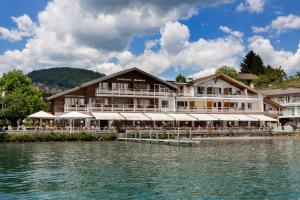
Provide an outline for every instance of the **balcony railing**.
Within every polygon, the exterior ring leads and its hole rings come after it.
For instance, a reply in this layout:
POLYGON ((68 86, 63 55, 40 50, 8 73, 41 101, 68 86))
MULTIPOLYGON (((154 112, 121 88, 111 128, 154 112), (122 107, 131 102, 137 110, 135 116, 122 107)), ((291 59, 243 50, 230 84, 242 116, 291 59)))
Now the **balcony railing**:
POLYGON ((258 99, 258 95, 251 95, 247 94, 249 95, 241 94, 224 94, 220 93, 222 94, 195 94, 196 97, 214 97, 229 98, 247 98, 258 99))
POLYGON ((284 113, 281 111, 272 110, 271 110, 264 111, 264 114, 269 115, 281 115, 284 113))
POLYGON ((73 105, 65 104, 64 107, 64 112, 78 111, 87 112, 88 110, 87 106, 86 104, 82 105, 73 105))
POLYGON ((92 112, 171 112, 194 113, 233 113, 231 114, 238 113, 262 113, 262 111, 257 109, 251 109, 247 110, 239 108, 203 108, 189 107, 191 108, 185 107, 176 107, 176 110, 174 110, 174 107, 170 106, 169 107, 163 106, 154 105, 126 104, 111 104, 107 105, 99 104, 86 104, 88 105, 80 106, 75 106, 65 105, 64 113, 65 112, 73 111, 92 112))
POLYGON ((136 89, 125 89, 127 90, 121 89, 103 89, 97 88, 96 91, 96 96, 108 95, 125 96, 154 96, 166 96, 170 97, 175 96, 176 93, 172 91, 164 90, 166 91, 160 90, 162 91, 154 90, 136 89))
POLYGON ((263 112, 260 110, 252 109, 246 110, 248 109, 236 108, 229 108, 225 107, 217 108, 203 108, 189 107, 191 108, 185 107, 177 107, 176 110, 176 112, 199 113, 227 113, 231 114, 240 113, 258 113, 263 112))

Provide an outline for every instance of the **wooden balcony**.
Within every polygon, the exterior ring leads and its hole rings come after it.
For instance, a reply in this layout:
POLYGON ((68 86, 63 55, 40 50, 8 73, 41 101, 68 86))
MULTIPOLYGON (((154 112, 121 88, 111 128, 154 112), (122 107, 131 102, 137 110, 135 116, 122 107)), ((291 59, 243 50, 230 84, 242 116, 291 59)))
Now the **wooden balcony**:
POLYGON ((165 90, 165 91, 150 90, 138 89, 128 89, 124 90, 120 89, 102 89, 98 88, 97 87, 95 96, 108 96, 106 95, 115 96, 131 96, 136 97, 134 96, 149 97, 172 97, 176 95, 176 93, 172 91, 165 90))
POLYGON ((131 104, 110 104, 106 105, 100 104, 86 104, 88 105, 75 106, 65 105, 64 108, 64 112, 76 111, 83 112, 165 112, 198 113, 229 113, 233 114, 240 113, 261 113, 264 111, 254 109, 244 110, 246 109, 236 108, 203 108, 189 107, 191 108, 185 107, 176 107, 176 111, 172 106, 168 107, 160 107, 157 105, 145 105, 135 104, 137 105, 131 104))

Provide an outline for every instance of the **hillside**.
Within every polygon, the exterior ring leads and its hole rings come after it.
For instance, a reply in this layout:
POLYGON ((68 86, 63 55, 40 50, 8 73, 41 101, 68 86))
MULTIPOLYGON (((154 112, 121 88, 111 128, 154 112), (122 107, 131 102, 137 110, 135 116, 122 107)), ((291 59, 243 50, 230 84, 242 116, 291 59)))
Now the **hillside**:
POLYGON ((268 87, 260 88, 261 89, 265 89, 263 90, 270 89, 277 89, 281 88, 296 87, 300 87, 300 78, 298 77, 292 77, 286 80, 283 80, 283 81, 270 84, 268 87))
POLYGON ((31 71, 28 75, 36 86, 38 86, 42 91, 44 97, 49 96, 58 92, 71 88, 75 87, 79 85, 84 82, 99 78, 100 77, 104 76, 104 74, 103 74, 89 70, 76 68, 60 67, 62 68, 54 68, 31 71))

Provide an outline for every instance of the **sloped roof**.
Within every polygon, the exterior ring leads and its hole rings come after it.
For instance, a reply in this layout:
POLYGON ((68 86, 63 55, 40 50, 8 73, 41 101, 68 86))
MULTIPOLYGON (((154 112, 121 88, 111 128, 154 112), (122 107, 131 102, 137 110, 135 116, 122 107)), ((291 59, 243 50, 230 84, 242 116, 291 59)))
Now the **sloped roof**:
POLYGON ((281 95, 296 94, 300 94, 300 88, 296 87, 291 87, 287 88, 274 89, 266 90, 262 90, 261 93, 266 96, 272 96, 281 95))
POLYGON ((254 80, 258 79, 258 76, 256 74, 248 73, 240 73, 242 72, 238 73, 239 78, 242 80, 254 80))
POLYGON ((161 79, 142 70, 136 67, 132 68, 131 68, 120 71, 103 77, 93 80, 83 83, 82 84, 78 86, 64 91, 51 96, 47 98, 48 102, 50 100, 61 96, 75 91, 80 89, 94 84, 120 75, 130 72, 135 71, 137 71, 157 80, 169 86, 174 89, 178 89, 177 88, 175 85, 161 79))
POLYGON ((234 85, 240 88, 244 88, 254 93, 258 94, 260 93, 247 85, 228 76, 224 74, 220 73, 216 73, 216 74, 203 77, 193 80, 193 83, 196 84, 202 83, 216 78, 221 78, 226 81, 229 82, 230 82, 234 85))
POLYGON ((283 108, 283 106, 276 102, 268 98, 264 98, 263 102, 264 100, 264 103, 267 103, 274 106, 278 108, 283 108))

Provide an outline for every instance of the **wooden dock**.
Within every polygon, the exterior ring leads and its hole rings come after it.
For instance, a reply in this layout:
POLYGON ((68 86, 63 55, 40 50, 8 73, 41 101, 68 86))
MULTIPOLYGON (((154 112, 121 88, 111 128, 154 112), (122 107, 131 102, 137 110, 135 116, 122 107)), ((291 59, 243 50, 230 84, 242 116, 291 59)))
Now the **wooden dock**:
POLYGON ((183 144, 191 146, 193 144, 199 143, 199 141, 182 140, 172 139, 160 139, 152 138, 154 139, 144 138, 118 138, 119 141, 123 141, 138 142, 152 143, 159 144, 157 143, 166 144, 179 144, 179 145, 183 144))

